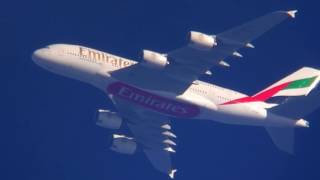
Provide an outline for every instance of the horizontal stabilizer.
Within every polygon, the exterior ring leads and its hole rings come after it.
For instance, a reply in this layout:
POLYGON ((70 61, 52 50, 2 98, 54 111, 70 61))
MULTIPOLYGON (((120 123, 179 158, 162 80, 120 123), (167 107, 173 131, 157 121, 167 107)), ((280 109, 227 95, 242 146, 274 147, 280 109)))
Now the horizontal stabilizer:
POLYGON ((266 131, 267 131, 276 147, 285 152, 286 152, 290 154, 294 154, 294 127, 266 127, 266 131))
POLYGON ((312 91, 308 96, 290 97, 290 98, 286 100, 286 102, 278 106, 276 106, 268 110, 269 111, 275 114, 287 117, 294 119, 299 119, 309 114, 315 110, 320 107, 320 90, 316 90, 312 91))

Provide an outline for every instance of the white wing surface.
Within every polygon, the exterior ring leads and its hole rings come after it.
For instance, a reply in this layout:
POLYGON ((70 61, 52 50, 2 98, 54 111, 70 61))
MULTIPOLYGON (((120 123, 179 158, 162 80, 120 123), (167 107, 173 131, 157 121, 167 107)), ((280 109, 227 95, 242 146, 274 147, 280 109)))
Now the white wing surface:
POLYGON ((127 125, 133 135, 135 140, 141 147, 146 156, 150 161, 154 168, 163 173, 168 174, 172 178, 174 178, 174 173, 177 171, 172 166, 170 154, 175 153, 175 148, 176 144, 174 141, 176 138, 176 136, 171 130, 170 120, 166 117, 158 114, 154 112, 149 111, 133 104, 127 102, 123 102, 123 100, 116 97, 111 97, 114 103, 118 110, 123 116, 126 120, 127 125))
POLYGON ((202 75, 207 73, 215 65, 229 66, 230 65, 223 60, 231 56, 242 57, 242 55, 237 51, 241 48, 246 47, 253 48, 254 46, 250 43, 254 40, 276 25, 290 17, 295 17, 295 11, 278 11, 266 15, 249 22, 216 35, 208 35, 197 32, 190 32, 190 44, 172 51, 165 54, 169 62, 163 69, 155 69, 144 66, 140 63, 114 72, 111 75, 117 79, 131 84, 143 88, 155 90, 163 90, 179 94, 185 91, 193 81, 198 79, 202 75))

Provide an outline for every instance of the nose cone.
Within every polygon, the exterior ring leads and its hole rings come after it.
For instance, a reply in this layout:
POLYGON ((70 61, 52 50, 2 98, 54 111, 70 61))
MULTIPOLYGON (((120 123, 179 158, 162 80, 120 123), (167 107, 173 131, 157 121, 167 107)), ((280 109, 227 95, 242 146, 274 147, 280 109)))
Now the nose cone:
POLYGON ((42 67, 44 66, 48 66, 54 63, 55 63, 54 58, 53 60, 52 54, 50 50, 51 49, 45 48, 40 48, 42 49, 38 49, 33 52, 32 56, 32 60, 38 65, 42 67))
POLYGON ((32 60, 37 64, 39 64, 40 61, 44 59, 45 59, 44 53, 44 49, 38 49, 34 51, 32 55, 32 60))

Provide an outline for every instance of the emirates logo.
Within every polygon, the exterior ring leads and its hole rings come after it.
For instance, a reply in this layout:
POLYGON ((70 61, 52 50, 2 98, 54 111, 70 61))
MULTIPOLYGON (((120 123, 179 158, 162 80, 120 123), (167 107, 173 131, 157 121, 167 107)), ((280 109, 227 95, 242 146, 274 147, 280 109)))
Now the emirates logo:
POLYGON ((120 82, 116 82, 108 86, 107 91, 117 97, 131 102, 136 104, 158 112, 177 117, 181 117, 190 118, 195 116, 199 114, 199 108, 196 106, 189 104, 162 97, 142 90, 128 85, 120 82))

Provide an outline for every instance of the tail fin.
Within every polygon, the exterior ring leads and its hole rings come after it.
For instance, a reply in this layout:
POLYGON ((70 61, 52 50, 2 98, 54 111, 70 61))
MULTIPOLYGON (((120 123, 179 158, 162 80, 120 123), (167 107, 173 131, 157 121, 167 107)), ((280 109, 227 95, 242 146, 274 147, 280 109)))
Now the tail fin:
POLYGON ((241 98, 232 100, 224 103, 224 105, 231 104, 239 103, 260 102, 265 102, 270 104, 266 108, 274 107, 275 106, 281 104, 286 101, 290 97, 307 96, 312 89, 316 87, 320 79, 320 70, 308 67, 304 67, 300 69, 284 78, 270 86, 256 94, 252 96, 243 97, 241 98))
POLYGON ((289 75, 277 82, 258 93, 253 96, 253 98, 259 100, 259 101, 263 101, 277 105, 281 104, 290 97, 305 96, 307 96, 313 88, 315 88, 318 83, 320 79, 320 71, 316 69, 308 67, 304 67, 289 75))

